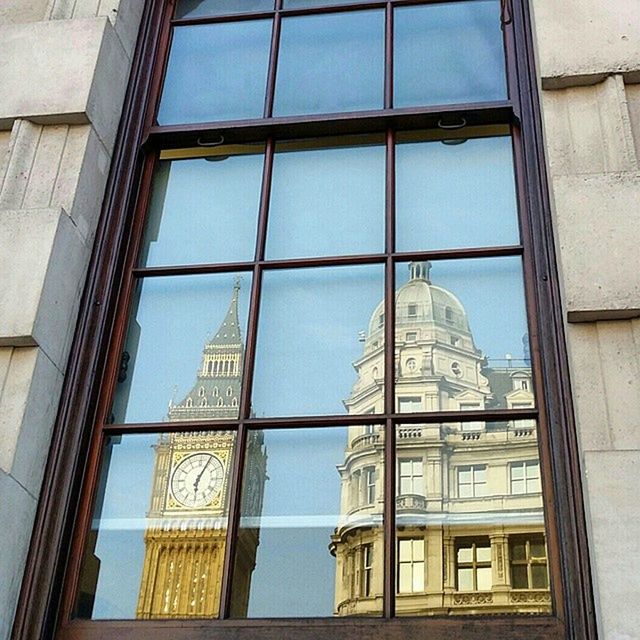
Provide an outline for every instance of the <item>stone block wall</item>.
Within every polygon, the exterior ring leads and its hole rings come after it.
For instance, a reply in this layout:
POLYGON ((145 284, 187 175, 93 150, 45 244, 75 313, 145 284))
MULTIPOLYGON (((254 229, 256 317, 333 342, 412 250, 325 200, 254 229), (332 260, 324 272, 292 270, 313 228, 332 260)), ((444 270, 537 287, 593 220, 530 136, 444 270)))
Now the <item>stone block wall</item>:
POLYGON ((532 0, 535 25, 547 158, 565 315, 575 413, 578 429, 599 635, 604 640, 634 640, 640 637, 640 552, 640 508, 637 501, 640 449, 640 85, 640 4, 635 0, 619 0, 613 4, 604 0, 532 0))
POLYGON ((140 17, 144 4, 141 0, 3 0, 0 7, 0 41, 2 45, 0 108, 0 538, 4 543, 0 560, 0 640, 9 638, 64 374, 109 169, 140 17))

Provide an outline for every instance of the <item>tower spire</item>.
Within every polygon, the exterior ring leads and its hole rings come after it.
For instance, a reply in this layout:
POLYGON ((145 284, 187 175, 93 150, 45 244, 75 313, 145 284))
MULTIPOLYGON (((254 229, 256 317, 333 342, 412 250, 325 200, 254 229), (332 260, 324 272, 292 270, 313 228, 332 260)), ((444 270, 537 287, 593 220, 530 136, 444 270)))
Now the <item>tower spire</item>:
POLYGON ((239 276, 237 276, 234 284, 232 296, 228 310, 224 319, 214 337, 208 344, 212 346, 218 346, 237 345, 241 343, 241 336, 238 312, 238 303, 239 293, 241 285, 239 276))

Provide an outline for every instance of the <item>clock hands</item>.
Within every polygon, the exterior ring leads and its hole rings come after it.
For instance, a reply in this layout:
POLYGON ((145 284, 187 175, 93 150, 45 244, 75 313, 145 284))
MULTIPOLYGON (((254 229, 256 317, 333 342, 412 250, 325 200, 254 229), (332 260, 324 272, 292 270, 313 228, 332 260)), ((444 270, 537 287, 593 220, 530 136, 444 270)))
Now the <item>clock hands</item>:
POLYGON ((207 461, 206 463, 196 478, 193 485, 194 489, 194 497, 197 496, 198 486, 201 479, 205 471, 210 463, 212 459, 212 456, 209 456, 207 461))

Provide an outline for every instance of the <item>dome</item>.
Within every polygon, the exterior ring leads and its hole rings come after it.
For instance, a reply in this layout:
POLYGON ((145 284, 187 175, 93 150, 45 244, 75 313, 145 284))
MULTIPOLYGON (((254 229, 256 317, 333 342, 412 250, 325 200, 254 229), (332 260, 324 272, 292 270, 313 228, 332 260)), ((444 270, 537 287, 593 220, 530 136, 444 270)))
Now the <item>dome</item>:
MULTIPOLYGON (((432 284, 429 278, 429 274, 431 266, 430 262, 414 262, 409 265, 410 273, 410 279, 396 292, 396 326, 420 323, 433 323, 462 332, 471 333, 466 312, 462 304, 454 294, 442 287, 432 284)), ((381 329, 384 318, 384 302, 380 302, 374 311, 369 322, 369 336, 381 329)))

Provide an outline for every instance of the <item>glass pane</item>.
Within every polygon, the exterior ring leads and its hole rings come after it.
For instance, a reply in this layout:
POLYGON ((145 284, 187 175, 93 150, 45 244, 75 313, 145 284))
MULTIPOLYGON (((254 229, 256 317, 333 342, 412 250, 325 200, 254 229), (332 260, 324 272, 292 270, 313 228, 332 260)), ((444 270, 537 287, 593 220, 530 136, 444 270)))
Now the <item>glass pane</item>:
POLYGON ((261 118, 263 113, 271 35, 271 20, 260 20, 177 27, 174 32, 158 117, 159 125, 257 118, 261 118))
POLYGON ((445 144, 440 140, 425 141, 425 133, 399 135, 396 150, 396 193, 397 247, 399 251, 406 251, 520 244, 519 236, 511 138, 507 136, 459 139, 455 145, 445 144))
POLYGON ((547 566, 540 564, 534 564, 531 566, 532 580, 532 588, 537 589, 548 589, 548 579, 547 566))
POLYGON ((500 23, 500 4, 498 0, 476 1, 461 2, 415 7, 403 7, 395 9, 394 22, 394 107, 404 107, 418 105, 439 105, 504 100, 507 96, 502 33, 500 23))
POLYGON ((358 500, 359 488, 352 471, 371 463, 376 463, 382 479, 382 454, 373 446, 353 450, 350 445, 359 430, 354 428, 280 429, 250 432, 261 445, 245 462, 240 526, 233 582, 232 613, 234 617, 319 617, 339 615, 380 615, 382 609, 383 561, 383 489, 381 480, 376 504, 363 506, 358 500), (371 598, 360 598, 365 588, 364 560, 366 545, 373 545, 370 587, 371 598), (339 473, 336 467, 347 469, 346 473, 339 473))
POLYGON ((419 592, 424 591, 424 561, 413 563, 413 567, 412 586, 413 592, 419 592))
POLYGON ((289 17, 283 19, 275 92, 274 115, 279 116, 298 114, 344 112, 383 108, 384 67, 384 11, 364 11, 321 15, 289 17))
POLYGON ((544 507, 541 494, 512 495, 508 465, 538 456, 538 445, 534 429, 530 432, 523 428, 525 421, 483 422, 483 431, 472 439, 453 424, 431 424, 397 425, 396 430, 396 462, 398 470, 407 469, 411 460, 423 459, 425 463, 418 468, 412 466, 414 487, 419 478, 426 489, 424 496, 404 493, 405 486, 399 482, 396 497, 396 519, 399 563, 425 560, 426 596, 400 592, 396 599, 396 611, 399 616, 478 614, 548 613, 551 605, 519 601, 509 597, 509 572, 496 569, 494 577, 490 538, 507 536, 511 561, 526 563, 525 541, 529 540, 531 552, 541 553, 544 533, 544 507), (456 596, 456 591, 492 590, 491 598, 470 601, 456 596), (402 546, 409 538, 415 542, 410 551, 402 546), (480 484, 472 481, 478 474, 486 481, 480 484))
POLYGON ((527 565, 512 565, 512 587, 516 589, 525 589, 529 588, 528 582, 527 571, 527 565))
POLYGON ((192 18, 213 15, 220 15, 259 11, 268 11, 274 9, 274 0, 178 0, 175 15, 176 18, 192 18))
POLYGON ((268 258, 281 258, 381 252, 384 248, 385 169, 385 149, 379 136, 363 138, 354 137, 353 142, 375 142, 376 146, 336 147, 318 140, 302 143, 282 143, 277 146, 274 161, 266 252, 268 258))
POLYGON ((411 561, 412 557, 412 540, 398 540, 399 556, 399 560, 402 562, 406 562, 411 561))
POLYGON ((469 563, 473 562, 473 547, 462 547, 458 549, 457 555, 457 559, 458 563, 469 563))
MULTIPOLYGON (((253 395, 253 406, 256 416, 275 416, 348 413, 353 414, 369 413, 372 408, 371 394, 365 391, 376 379, 379 386, 384 375, 383 330, 377 323, 366 332, 372 310, 383 306, 383 268, 380 264, 354 267, 316 268, 266 271, 263 280, 253 395), (365 334, 364 350, 368 357, 363 357, 362 334, 365 334)), ((378 411, 382 410, 381 386, 374 400, 378 411)))
POLYGON ((410 563, 405 564, 401 564, 398 569, 399 573, 398 584, 399 584, 398 589, 399 593, 410 593, 412 590, 412 568, 410 563))
POLYGON ((476 546, 476 559, 478 563, 485 562, 491 562, 491 547, 484 547, 476 546))
POLYGON ((512 479, 522 479, 524 475, 524 466, 521 464, 516 464, 511 466, 511 475, 512 479))
POLYGON ((482 567, 477 569, 477 591, 487 591, 491 590, 492 586, 492 569, 489 567, 482 567))
POLYGON ((264 145, 229 146, 225 144, 204 156, 178 159, 183 154, 193 153, 193 149, 162 153, 161 157, 172 157, 177 159, 163 159, 158 163, 154 178, 147 222, 140 260, 142 266, 174 265, 253 260, 260 198, 264 153, 264 145))
POLYGON ((473 569, 469 568, 458 568, 458 591, 474 591, 473 578, 473 569))
POLYGON ((131 434, 107 437, 94 512, 83 559, 75 610, 76 617, 95 619, 142 619, 214 617, 218 615, 229 502, 228 487, 236 436, 231 431, 202 433, 131 434))
POLYGON ((530 553, 532 558, 546 558, 545 544, 541 542, 530 542, 530 553))
MULTIPOLYGON (((421 401, 422 411, 463 411, 466 404, 473 402, 481 409, 510 408, 516 402, 527 402, 534 407, 532 385, 526 390, 518 386, 521 377, 532 378, 521 261, 518 257, 501 258, 469 259, 399 264, 396 270, 396 279, 399 286, 396 296, 396 397, 417 396, 421 401), (408 330, 418 333, 417 341, 406 342, 405 337, 408 330), (406 365, 409 358, 416 359, 420 365, 414 369, 406 365), (409 316, 407 309, 411 305, 417 306, 417 314, 409 316)), ((475 432, 484 433, 487 425, 474 420, 475 432)), ((460 423, 454 428, 463 431, 460 423)))
POLYGON ((250 274, 221 274, 148 278, 137 283, 122 363, 113 403, 111 421, 118 423, 127 423, 225 419, 237 418, 241 390, 244 349, 251 279, 250 274))

